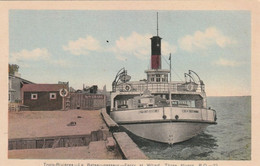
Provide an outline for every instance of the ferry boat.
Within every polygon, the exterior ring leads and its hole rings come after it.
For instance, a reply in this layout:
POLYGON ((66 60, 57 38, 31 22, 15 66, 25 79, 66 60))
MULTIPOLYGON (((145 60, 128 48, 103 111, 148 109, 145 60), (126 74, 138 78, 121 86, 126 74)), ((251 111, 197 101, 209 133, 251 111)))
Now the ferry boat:
POLYGON ((173 144, 187 140, 201 133, 207 126, 216 124, 217 117, 215 109, 207 108, 207 101, 205 89, 205 85, 196 72, 190 70, 184 74, 185 81, 178 82, 174 81, 171 81, 171 55, 170 58, 170 69, 161 69, 161 37, 158 36, 158 14, 157 16, 157 35, 151 38, 151 68, 145 71, 147 78, 139 81, 131 81, 131 76, 127 74, 127 70, 123 68, 118 72, 112 84, 110 117, 116 122, 132 133, 143 138, 158 142, 173 144))

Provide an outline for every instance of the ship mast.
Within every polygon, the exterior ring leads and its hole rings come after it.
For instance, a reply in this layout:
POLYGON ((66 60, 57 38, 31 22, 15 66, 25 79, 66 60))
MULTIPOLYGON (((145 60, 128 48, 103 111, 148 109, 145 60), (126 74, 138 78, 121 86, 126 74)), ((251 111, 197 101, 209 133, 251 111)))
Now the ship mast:
POLYGON ((159 28, 158 30, 158 11, 157 14, 157 37, 159 35, 158 32, 159 28))
POLYGON ((169 94, 170 107, 172 107, 171 95, 171 91, 170 87, 171 83, 171 52, 170 54, 170 58, 169 56, 170 64, 170 80, 168 84, 169 94))

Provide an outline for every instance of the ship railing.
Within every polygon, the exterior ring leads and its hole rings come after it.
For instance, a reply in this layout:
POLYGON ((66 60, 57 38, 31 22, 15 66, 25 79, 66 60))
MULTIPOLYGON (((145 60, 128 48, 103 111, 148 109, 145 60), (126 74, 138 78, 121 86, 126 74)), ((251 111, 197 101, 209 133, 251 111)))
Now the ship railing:
POLYGON ((175 92, 182 92, 186 93, 195 92, 203 92, 205 88, 200 85, 196 84, 191 84, 191 85, 184 83, 186 82, 181 82, 163 83, 134 83, 136 82, 130 83, 130 82, 127 84, 123 84, 117 85, 116 90, 116 91, 125 92, 129 92, 133 91, 138 92, 142 92, 148 89, 151 93, 166 93, 170 91, 174 93, 175 92))

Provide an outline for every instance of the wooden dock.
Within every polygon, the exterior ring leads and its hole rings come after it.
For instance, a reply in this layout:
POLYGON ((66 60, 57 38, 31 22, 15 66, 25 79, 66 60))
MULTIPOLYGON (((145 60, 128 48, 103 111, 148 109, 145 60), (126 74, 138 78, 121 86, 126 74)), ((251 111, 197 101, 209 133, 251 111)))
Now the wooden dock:
POLYGON ((101 112, 102 117, 106 124, 109 129, 109 131, 113 132, 113 137, 124 159, 148 159, 148 158, 138 147, 132 140, 125 132, 116 132, 119 131, 119 125, 114 121, 113 121, 107 113, 105 109, 102 109, 101 112))
POLYGON ((8 150, 9 158, 51 158, 65 158, 78 159, 78 158, 87 159, 148 159, 144 154, 125 132, 119 132, 119 125, 110 118, 105 109, 100 110, 102 111, 86 111, 80 110, 31 112, 32 111, 18 112, 9 112, 9 131, 8 150), (76 126, 68 126, 71 122, 75 122, 76 126), (63 155, 62 151, 74 151, 70 153, 69 152, 63 155))
POLYGON ((103 120, 99 110, 94 111, 76 110, 70 110, 66 111, 31 111, 9 112, 8 119, 9 128, 8 133, 8 158, 27 159, 33 158, 38 159, 106 159, 122 159, 122 155, 118 151, 114 140, 111 133, 103 120), (69 125, 73 122, 76 125, 69 125))
POLYGON ((113 133, 113 136, 116 141, 117 145, 118 145, 120 150, 122 153, 124 159, 148 159, 148 158, 138 147, 132 140, 125 132, 115 132, 117 133, 113 133))
POLYGON ((109 131, 114 132, 119 130, 119 125, 111 119, 109 115, 107 113, 105 109, 101 109, 101 114, 103 118, 104 121, 109 129, 109 131))
POLYGON ((118 159, 116 160, 122 159, 122 157, 120 153, 116 151, 111 150, 107 150, 106 143, 105 141, 95 141, 90 143, 88 146, 66 147, 55 148, 35 149, 30 149, 10 150, 8 152, 8 158, 11 159, 62 159, 106 159, 113 160, 118 159))

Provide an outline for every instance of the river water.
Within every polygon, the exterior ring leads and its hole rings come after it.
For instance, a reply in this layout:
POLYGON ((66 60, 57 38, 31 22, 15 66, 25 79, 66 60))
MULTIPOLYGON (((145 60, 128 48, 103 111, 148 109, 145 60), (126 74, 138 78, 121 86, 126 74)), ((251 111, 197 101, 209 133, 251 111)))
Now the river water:
POLYGON ((174 160, 251 160, 251 97, 246 96, 244 97, 208 97, 208 106, 216 110, 217 112, 217 125, 212 125, 208 127, 204 132, 193 138, 189 140, 184 142, 171 145, 159 143, 140 138, 130 134, 131 137, 134 141, 145 154, 151 159, 174 160))

